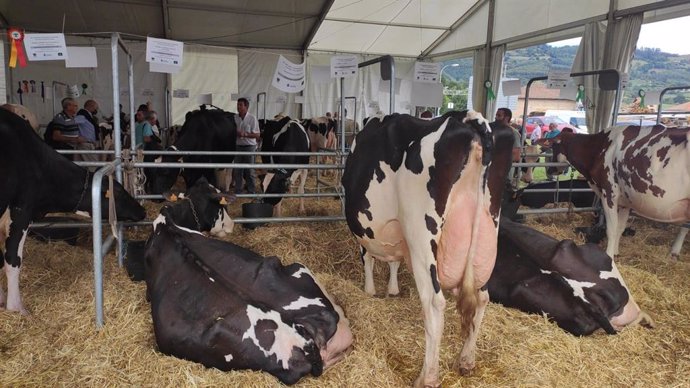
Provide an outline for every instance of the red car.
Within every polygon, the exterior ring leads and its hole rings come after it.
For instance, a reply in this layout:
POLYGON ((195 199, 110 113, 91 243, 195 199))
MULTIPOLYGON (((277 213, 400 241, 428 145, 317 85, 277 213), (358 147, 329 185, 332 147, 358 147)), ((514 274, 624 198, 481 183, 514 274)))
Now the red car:
POLYGON ((569 127, 568 123, 559 118, 555 116, 534 116, 528 117, 525 121, 525 126, 528 139, 535 128, 537 122, 540 126, 542 131, 542 138, 549 130, 549 125, 552 123, 556 123, 558 129, 562 131, 564 127, 569 127))

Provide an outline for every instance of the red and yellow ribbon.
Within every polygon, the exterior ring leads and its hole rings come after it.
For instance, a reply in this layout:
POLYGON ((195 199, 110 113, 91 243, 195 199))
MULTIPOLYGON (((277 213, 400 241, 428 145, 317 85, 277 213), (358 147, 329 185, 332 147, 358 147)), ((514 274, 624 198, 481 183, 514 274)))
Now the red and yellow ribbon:
POLYGON ((25 67, 27 63, 27 59, 24 50, 23 41, 24 37, 24 33, 21 29, 15 28, 10 28, 8 31, 8 35, 10 42, 11 47, 10 52, 9 67, 12 68, 16 67, 17 61, 18 59, 20 67, 25 67))

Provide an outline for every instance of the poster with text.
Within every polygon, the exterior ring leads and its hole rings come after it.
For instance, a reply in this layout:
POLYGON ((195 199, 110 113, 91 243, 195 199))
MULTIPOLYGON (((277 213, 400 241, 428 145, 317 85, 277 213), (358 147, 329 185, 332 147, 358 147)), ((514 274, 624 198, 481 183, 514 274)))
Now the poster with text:
POLYGON ((272 82, 272 85, 276 88, 284 92, 291 93, 297 93, 303 90, 305 86, 305 68, 304 63, 298 64, 293 63, 281 55, 278 61, 272 82))

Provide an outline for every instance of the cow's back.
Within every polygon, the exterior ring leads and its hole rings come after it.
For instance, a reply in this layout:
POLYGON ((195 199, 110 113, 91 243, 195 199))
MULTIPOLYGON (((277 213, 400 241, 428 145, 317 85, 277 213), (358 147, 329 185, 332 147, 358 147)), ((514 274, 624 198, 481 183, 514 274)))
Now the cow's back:
POLYGON ((619 205, 627 207, 631 207, 642 216, 655 220, 669 222, 681 222, 690 218, 690 151, 690 128, 669 128, 660 125, 656 126, 642 126, 614 127, 608 132, 611 143, 605 154, 605 162, 612 172, 612 181, 616 183, 620 192, 619 205))

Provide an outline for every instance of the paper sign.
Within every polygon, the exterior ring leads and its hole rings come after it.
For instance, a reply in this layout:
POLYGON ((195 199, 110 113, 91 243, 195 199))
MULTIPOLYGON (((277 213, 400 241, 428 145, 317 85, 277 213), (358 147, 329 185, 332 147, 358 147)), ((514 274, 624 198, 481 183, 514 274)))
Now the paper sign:
POLYGON ((554 89, 559 89, 566 88, 568 84, 570 77, 570 71, 549 71, 548 75, 547 84, 547 88, 554 89))
POLYGON ((447 108, 449 109, 453 109, 454 107, 454 103, 452 102, 448 102, 447 104, 447 108))
POLYGON ((68 56, 66 60, 66 68, 97 68, 97 56, 95 47, 73 47, 67 47, 68 56))
POLYGON ((626 89, 629 79, 629 74, 627 73, 621 73, 620 76, 620 82, 621 90, 622 90, 626 89))
POLYGON ((32 61, 59 60, 64 60, 67 58, 68 54, 65 42, 64 34, 60 33, 50 33, 46 34, 25 34, 24 43, 28 59, 32 61))
POLYGON ((147 37, 146 54, 146 61, 148 62, 169 65, 181 67, 183 63, 183 50, 184 46, 183 42, 147 37))
POLYGON ((418 82, 412 82, 411 103, 416 106, 440 107, 443 101, 443 85, 437 82, 436 83, 418 82))
POLYGON ((657 91, 646 91, 645 96, 645 104, 648 105, 658 105, 660 101, 660 91, 656 90, 657 91))
POLYGON ((291 93, 296 93, 302 91, 305 86, 305 63, 297 64, 291 62, 281 55, 279 58, 273 78, 272 85, 276 88, 284 92, 291 93))
POLYGON ((175 74, 179 72, 182 68, 181 66, 163 64, 155 62, 149 62, 149 71, 152 72, 166 73, 175 74))
POLYGON ((426 62, 415 62, 414 81, 419 82, 436 83, 440 82, 440 76, 439 78, 440 68, 440 63, 426 62))
POLYGON ((506 81, 502 81, 502 91, 504 96, 511 96, 518 95, 518 97, 521 93, 521 87, 520 80, 504 80, 506 81))
POLYGON ((208 93, 210 94, 200 94, 197 98, 197 103, 200 105, 212 105, 212 94, 208 93))
POLYGON ((189 90, 187 89, 176 89, 174 90, 173 91, 173 97, 176 98, 189 98, 189 90))
POLYGON ((356 56, 352 55, 344 55, 340 56, 335 56, 331 57, 331 63, 330 70, 332 78, 338 78, 342 77, 347 78, 356 76, 358 71, 358 60, 356 56))
POLYGON ((566 86, 566 87, 561 89, 559 95, 560 98, 575 101, 578 92, 577 85, 576 85, 571 82, 566 86))

